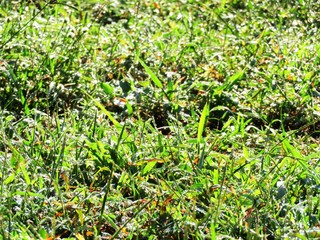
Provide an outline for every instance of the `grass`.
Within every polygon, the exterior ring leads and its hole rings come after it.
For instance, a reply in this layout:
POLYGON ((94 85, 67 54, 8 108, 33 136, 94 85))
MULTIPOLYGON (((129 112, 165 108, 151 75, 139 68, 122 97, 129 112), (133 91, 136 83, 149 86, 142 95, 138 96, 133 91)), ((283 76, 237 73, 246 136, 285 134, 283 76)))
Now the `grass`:
POLYGON ((0 8, 1 25, 0 110, 0 239, 284 239, 315 239, 320 237, 319 191, 320 187, 319 144, 320 119, 319 96, 319 65, 320 57, 318 7, 317 1, 196 1, 93 1, 57 1, 2 1, 0 8))

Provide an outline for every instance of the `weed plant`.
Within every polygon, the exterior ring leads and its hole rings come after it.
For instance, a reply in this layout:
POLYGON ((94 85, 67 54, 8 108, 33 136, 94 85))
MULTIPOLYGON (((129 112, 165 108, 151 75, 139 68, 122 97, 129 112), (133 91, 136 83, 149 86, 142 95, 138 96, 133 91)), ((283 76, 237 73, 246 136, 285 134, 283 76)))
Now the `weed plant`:
POLYGON ((0 10, 0 208, 0 239, 304 239, 320 238, 320 169, 319 162, 320 100, 320 87, 319 1, 266 1, 250 0, 198 1, 144 1, 72 1, 58 0, 54 1, 1 1, 0 10))

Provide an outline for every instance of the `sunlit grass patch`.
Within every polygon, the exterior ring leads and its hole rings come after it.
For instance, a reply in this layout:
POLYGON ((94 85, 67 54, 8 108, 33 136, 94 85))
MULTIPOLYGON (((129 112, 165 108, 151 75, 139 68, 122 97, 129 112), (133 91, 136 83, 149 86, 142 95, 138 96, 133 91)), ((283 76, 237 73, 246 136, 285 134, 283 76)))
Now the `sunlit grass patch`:
POLYGON ((211 239, 222 238, 265 239, 294 238, 319 238, 319 99, 319 26, 317 5, 310 1, 299 1, 294 3, 273 1, 190 1, 186 2, 154 1, 85 1, 57 1, 7 2, 0 6, 0 16, 3 23, 0 27, 0 192, 0 235, 5 239, 52 239, 56 238, 83 239, 211 239))

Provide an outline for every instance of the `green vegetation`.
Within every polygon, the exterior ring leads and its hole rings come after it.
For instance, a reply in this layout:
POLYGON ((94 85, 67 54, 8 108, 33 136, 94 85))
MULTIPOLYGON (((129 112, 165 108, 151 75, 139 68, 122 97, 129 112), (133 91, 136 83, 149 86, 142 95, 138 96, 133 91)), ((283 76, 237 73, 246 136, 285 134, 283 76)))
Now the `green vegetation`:
POLYGON ((307 0, 291 1, 231 0, 213 1, 188 0, 182 1, 154 0, 132 1, 71 1, 59 0, 50 2, 38 1, 0 1, 0 58, 0 239, 241 239, 305 239, 320 238, 320 39, 320 2, 307 0))

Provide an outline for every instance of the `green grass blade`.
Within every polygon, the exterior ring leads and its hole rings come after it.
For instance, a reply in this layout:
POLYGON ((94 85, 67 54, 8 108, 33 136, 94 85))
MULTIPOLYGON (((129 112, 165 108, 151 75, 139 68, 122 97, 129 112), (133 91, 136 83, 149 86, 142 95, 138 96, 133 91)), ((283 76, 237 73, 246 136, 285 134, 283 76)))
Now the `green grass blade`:
POLYGON ((13 173, 11 173, 9 177, 8 177, 4 180, 4 184, 8 185, 9 184, 14 181, 15 177, 15 174, 13 173))
POLYGON ((202 138, 203 130, 204 132, 205 127, 209 114, 209 105, 207 102, 204 107, 201 115, 200 120, 198 127, 197 141, 198 143, 199 144, 202 138))
POLYGON ((297 158, 302 159, 303 157, 298 150, 291 145, 288 139, 284 139, 282 143, 283 145, 283 147, 287 153, 292 155, 293 157, 297 158))
POLYGON ((113 86, 112 88, 109 84, 103 82, 102 81, 100 85, 101 87, 104 91, 105 93, 111 97, 112 97, 114 96, 113 92, 114 92, 113 86))
POLYGON ((101 210, 98 222, 98 231, 100 231, 103 219, 103 217, 107 200, 108 195, 109 195, 111 183, 114 172, 114 164, 112 164, 111 170, 108 181, 105 187, 104 197, 103 198, 101 210))
POLYGON ((101 103, 85 92, 85 93, 88 97, 92 99, 96 106, 104 113, 117 128, 121 128, 122 130, 122 125, 115 119, 109 111, 105 109, 105 108, 101 103))
POLYGON ((21 164, 20 167, 21 170, 25 179, 26 184, 29 185, 31 184, 31 181, 28 173, 25 167, 25 164, 21 164))
POLYGON ((132 116, 133 112, 133 110, 132 105, 128 102, 126 102, 126 106, 128 115, 131 116, 132 116))
POLYGON ((215 240, 216 238, 216 233, 215 229, 216 227, 213 221, 211 221, 210 231, 211 233, 211 240, 215 240))
POLYGON ((244 71, 242 70, 235 73, 235 74, 230 77, 229 82, 230 82, 228 86, 228 90, 229 89, 238 81, 242 79, 244 75, 244 71))
POLYGON ((155 161, 151 162, 149 162, 144 168, 142 171, 143 176, 144 175, 148 173, 153 169, 157 162, 155 161))
POLYGON ((161 82, 152 70, 139 58, 138 59, 140 63, 144 68, 149 76, 150 76, 152 80, 158 88, 164 89, 163 88, 163 86, 161 82))

